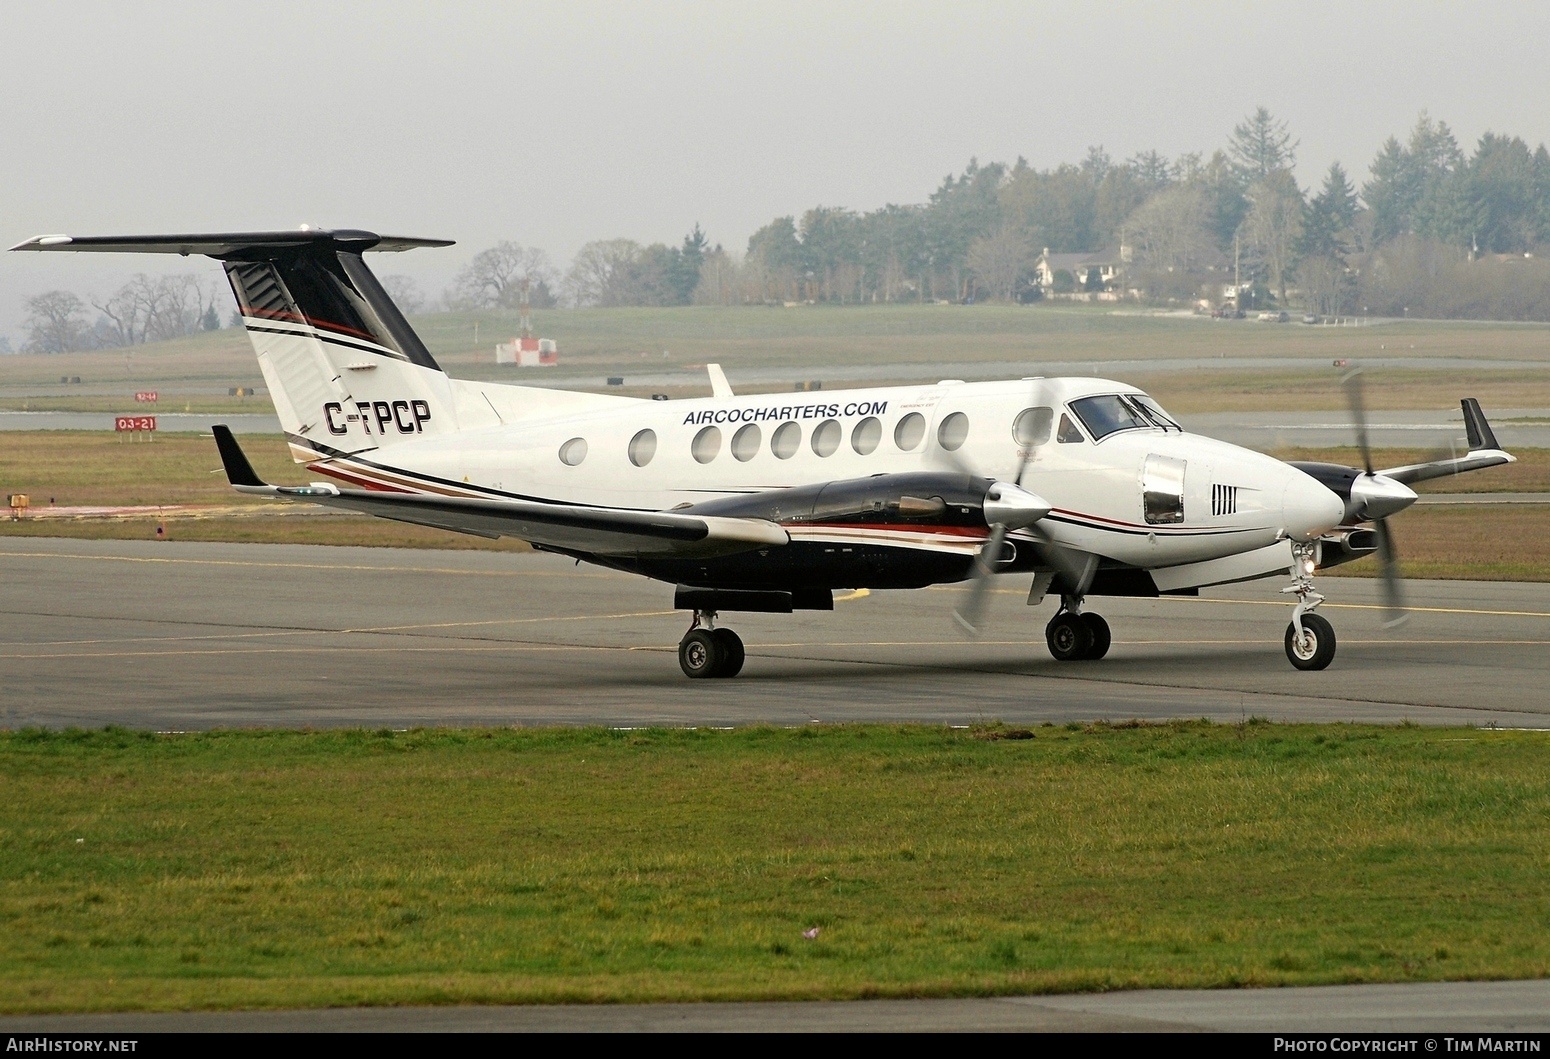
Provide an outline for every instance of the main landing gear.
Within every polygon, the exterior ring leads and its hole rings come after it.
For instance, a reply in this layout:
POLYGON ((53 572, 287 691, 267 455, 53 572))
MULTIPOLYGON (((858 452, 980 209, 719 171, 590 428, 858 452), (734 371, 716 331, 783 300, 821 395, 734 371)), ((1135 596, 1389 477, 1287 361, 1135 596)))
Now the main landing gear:
POLYGON ((1332 626, 1327 620, 1313 612, 1325 599, 1314 589, 1312 576, 1317 563, 1315 543, 1293 541, 1292 585, 1281 591, 1296 596, 1298 601, 1284 637, 1286 655, 1292 665, 1299 670, 1312 671, 1326 669, 1336 654, 1336 637, 1332 626))
POLYGON ((696 610, 689 630, 679 644, 678 653, 681 669, 689 678, 728 678, 736 676, 742 669, 745 658, 745 649, 740 637, 730 629, 713 627, 717 612, 696 610))
POLYGON ((1098 660, 1105 656, 1111 644, 1111 633, 1108 623, 1098 614, 1080 612, 1081 597, 1062 596, 1062 606, 1046 627, 1046 639, 1051 655, 1059 661, 1098 660))

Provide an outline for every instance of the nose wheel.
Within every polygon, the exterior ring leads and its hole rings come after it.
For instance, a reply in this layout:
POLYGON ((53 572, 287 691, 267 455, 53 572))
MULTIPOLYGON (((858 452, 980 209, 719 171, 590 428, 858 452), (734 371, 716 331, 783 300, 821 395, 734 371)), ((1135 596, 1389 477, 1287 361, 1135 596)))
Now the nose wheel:
POLYGON ((1317 671, 1327 668, 1336 654, 1336 636, 1330 622, 1313 612, 1325 599, 1314 587, 1312 576, 1317 564, 1315 545, 1310 542, 1293 542, 1292 585, 1282 590, 1297 597, 1292 620, 1285 633, 1284 644, 1287 658, 1295 668, 1305 671, 1317 671))
POLYGON ((696 612, 694 623, 679 645, 678 652, 681 671, 691 679, 735 677, 741 670, 745 660, 745 648, 739 636, 730 629, 709 627, 715 616, 713 612, 704 612, 702 625, 702 612, 696 612))
POLYGON ((1062 603, 1062 608, 1046 626, 1046 642, 1052 656, 1059 661, 1098 660, 1105 656, 1111 644, 1111 630, 1105 619, 1095 613, 1083 613, 1078 610, 1079 600, 1062 603))

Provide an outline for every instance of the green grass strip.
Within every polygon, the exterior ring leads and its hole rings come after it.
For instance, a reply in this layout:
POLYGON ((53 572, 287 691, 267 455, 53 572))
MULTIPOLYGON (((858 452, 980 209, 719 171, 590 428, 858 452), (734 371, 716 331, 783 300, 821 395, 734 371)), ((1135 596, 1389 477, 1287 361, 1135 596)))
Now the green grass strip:
POLYGON ((1546 976, 1550 967, 1550 734, 1459 729, 1251 724, 971 729, 895 726, 673 730, 449 730, 157 734, 29 730, 0 734, 0 1011, 433 1003, 861 997, 1546 976))

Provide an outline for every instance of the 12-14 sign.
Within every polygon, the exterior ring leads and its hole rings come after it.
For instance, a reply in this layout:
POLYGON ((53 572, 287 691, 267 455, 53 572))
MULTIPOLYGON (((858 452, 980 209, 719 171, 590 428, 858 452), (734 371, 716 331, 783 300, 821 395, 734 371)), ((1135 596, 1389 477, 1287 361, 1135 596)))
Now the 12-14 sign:
POLYGON ((129 432, 156 431, 156 416, 117 416, 115 420, 115 432, 129 432))

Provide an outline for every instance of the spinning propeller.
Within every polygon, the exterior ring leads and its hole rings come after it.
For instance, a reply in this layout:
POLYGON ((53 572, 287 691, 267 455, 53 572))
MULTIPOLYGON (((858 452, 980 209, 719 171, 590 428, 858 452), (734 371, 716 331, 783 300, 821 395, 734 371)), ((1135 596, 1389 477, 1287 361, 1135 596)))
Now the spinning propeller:
POLYGON ((1400 571, 1393 536, 1388 523, 1388 517, 1413 503, 1416 496, 1407 486, 1375 472, 1371 452, 1363 389, 1360 370, 1345 375, 1344 382, 1351 410, 1358 448, 1362 457, 1364 473, 1351 483, 1348 513, 1372 522, 1378 541, 1378 558, 1386 616, 1385 627, 1394 628, 1409 618, 1404 606, 1400 571))
MULTIPOLYGON (((1023 530, 1036 538, 1035 549, 1044 563, 1063 575, 1070 584, 1081 584, 1086 570, 1037 523, 1050 513, 1051 504, 1020 485, 1031 456, 1036 438, 1018 436, 1019 452, 1017 470, 1010 483, 981 473, 970 465, 961 452, 938 447, 936 451, 956 470, 974 477, 994 479, 987 493, 983 510, 991 534, 976 554, 968 583, 953 611, 954 622, 969 636, 978 636, 988 595, 991 574, 1002 553, 1007 535, 1011 530, 1023 530)), ((1036 379, 1028 408, 1041 407, 1042 387, 1036 379)))

